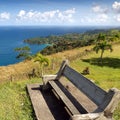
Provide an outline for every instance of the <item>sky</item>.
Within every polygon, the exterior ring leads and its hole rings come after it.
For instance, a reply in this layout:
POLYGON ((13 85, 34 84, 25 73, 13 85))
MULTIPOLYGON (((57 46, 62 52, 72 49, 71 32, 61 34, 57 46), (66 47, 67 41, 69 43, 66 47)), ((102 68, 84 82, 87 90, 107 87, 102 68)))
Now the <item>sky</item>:
POLYGON ((0 0, 0 26, 6 26, 10 25, 11 26, 31 26, 35 25, 39 26, 43 25, 44 26, 90 26, 120 26, 120 0, 0 0))

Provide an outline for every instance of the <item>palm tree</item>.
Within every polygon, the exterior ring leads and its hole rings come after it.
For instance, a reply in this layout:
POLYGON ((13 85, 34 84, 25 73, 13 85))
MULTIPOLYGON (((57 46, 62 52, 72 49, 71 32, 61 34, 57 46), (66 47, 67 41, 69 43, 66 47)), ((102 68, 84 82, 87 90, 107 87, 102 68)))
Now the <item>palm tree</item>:
POLYGON ((44 72, 44 67, 49 66, 50 62, 48 58, 43 56, 43 55, 39 53, 37 54, 36 55, 34 59, 34 62, 38 62, 40 66, 41 72, 40 71, 42 77, 44 72))
POLYGON ((96 45, 95 46, 93 49, 95 51, 96 51, 97 54, 101 49, 100 62, 101 60, 101 66, 103 63, 103 55, 105 50, 110 50, 111 53, 113 51, 112 46, 112 45, 107 42, 105 35, 99 34, 96 45))
POLYGON ((27 59, 31 59, 32 57, 30 54, 30 47, 29 46, 25 46, 23 47, 19 47, 14 49, 17 53, 18 51, 18 55, 15 57, 18 59, 26 60, 27 59))
POLYGON ((95 42, 98 42, 106 40, 106 36, 104 34, 100 33, 97 38, 97 41, 95 42))

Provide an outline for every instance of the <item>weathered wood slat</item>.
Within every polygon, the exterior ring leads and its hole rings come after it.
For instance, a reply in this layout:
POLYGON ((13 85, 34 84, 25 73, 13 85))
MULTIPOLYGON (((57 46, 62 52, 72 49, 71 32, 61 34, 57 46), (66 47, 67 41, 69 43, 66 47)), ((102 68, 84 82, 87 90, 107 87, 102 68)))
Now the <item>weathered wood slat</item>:
POLYGON ((64 106, 68 112, 71 116, 71 120, 84 120, 82 119, 89 120, 94 120, 92 119, 101 120, 105 120, 112 119, 113 112, 120 99, 120 91, 116 89, 110 89, 109 92, 104 91, 104 90, 88 79, 67 65, 68 61, 63 61, 63 62, 58 72, 56 77, 51 82, 51 79, 47 81, 48 82, 44 85, 49 87, 46 89, 51 91, 50 89, 51 87, 57 97, 62 101, 62 106, 64 102, 64 106), (70 84, 67 84, 63 82, 61 82, 61 78, 62 80, 63 78, 68 79, 70 84), (70 85, 71 84, 73 85, 70 85))
MULTIPOLYGON (((68 98, 74 105, 77 109, 77 111, 78 109, 80 113, 83 114, 90 112, 81 104, 82 103, 78 101, 78 98, 77 100, 73 94, 72 94, 70 89, 67 88, 65 87, 67 86, 63 86, 65 85, 61 83, 61 82, 63 78, 59 81, 55 81, 55 82, 57 85, 64 93, 68 98)), ((75 88, 74 94, 76 94, 76 91, 77 93, 78 94, 77 90, 75 88)), ((84 97, 82 96, 84 95, 80 94, 78 95, 82 95, 80 98, 81 99, 84 97)), ((70 87, 69 88, 72 86, 69 84, 66 84, 70 87)), ((69 80, 68 82, 70 83, 69 80)))
POLYGON ((113 88, 111 89, 110 89, 103 102, 95 112, 99 112, 106 111, 103 113, 107 116, 111 116, 112 117, 113 112, 115 109, 117 105, 120 101, 120 91, 118 89, 114 88, 113 88))
MULTIPOLYGON (((73 85, 70 81, 66 80, 63 78, 59 81, 57 82, 60 82, 66 89, 65 90, 69 92, 74 98, 76 101, 77 99, 77 102, 88 112, 86 113, 90 113, 97 109, 99 107, 91 100, 82 92, 77 88, 75 88, 77 87, 73 85), (65 87, 68 86, 68 88, 65 87)), ((78 111, 80 109, 81 110, 83 109, 79 108, 78 111)), ((84 113, 85 115, 85 112, 84 113)))
POLYGON ((56 81, 49 81, 49 85, 50 84, 52 88, 54 88, 55 91, 63 102, 66 106, 72 115, 76 114, 80 114, 80 113, 77 109, 73 104, 64 93, 57 85, 55 82, 56 81))
POLYGON ((105 96, 107 95, 107 92, 102 89, 101 88, 97 86, 92 82, 88 79, 83 76, 79 73, 73 69, 66 65, 66 67, 64 69, 63 75, 69 79, 76 87, 84 93, 92 100, 99 106, 103 101, 105 96))
POLYGON ((64 60, 66 61, 63 61, 59 70, 57 74, 57 75, 56 79, 59 80, 62 75, 63 72, 66 65, 68 65, 68 60, 64 60))
POLYGON ((39 89, 40 87, 40 85, 38 84, 34 84, 30 85, 27 85, 27 88, 31 99, 32 103, 36 116, 37 120, 55 120, 53 116, 52 115, 52 114, 45 101, 39 89))
POLYGON ((42 78, 44 86, 46 84, 47 84, 48 81, 56 79, 57 75, 43 75, 42 78))

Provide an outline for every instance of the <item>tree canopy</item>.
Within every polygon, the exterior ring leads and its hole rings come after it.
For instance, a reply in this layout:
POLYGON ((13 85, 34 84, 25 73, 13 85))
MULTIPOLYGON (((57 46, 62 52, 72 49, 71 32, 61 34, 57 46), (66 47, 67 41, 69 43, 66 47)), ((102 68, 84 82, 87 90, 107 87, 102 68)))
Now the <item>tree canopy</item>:
POLYGON ((15 57, 18 59, 24 59, 22 60, 27 59, 31 59, 30 51, 30 47, 26 46, 22 47, 18 47, 14 49, 17 53, 18 51, 18 55, 15 57))
POLYGON ((108 40, 107 42, 106 36, 103 34, 99 34, 97 40, 96 39, 96 44, 93 49, 95 51, 96 51, 97 54, 100 50, 101 52, 100 59, 101 61, 101 65, 103 61, 102 62, 103 55, 105 50, 110 50, 112 53, 113 48, 112 50, 112 46, 109 42, 108 40))
POLYGON ((119 28, 117 29, 108 29, 104 30, 106 29, 96 30, 92 30, 82 33, 73 33, 61 35, 52 35, 44 37, 31 38, 24 40, 25 43, 32 44, 49 44, 48 46, 41 51, 40 50, 41 54, 45 55, 49 55, 54 53, 61 52, 67 50, 73 49, 79 47, 88 46, 86 45, 96 44, 96 42, 100 41, 104 41, 106 38, 106 41, 111 42, 118 41, 120 37, 120 30, 119 28))
POLYGON ((50 62, 48 58, 39 53, 37 53, 34 58, 34 62, 38 62, 40 66, 41 72, 41 77, 44 73, 44 67, 45 67, 49 66, 50 62))

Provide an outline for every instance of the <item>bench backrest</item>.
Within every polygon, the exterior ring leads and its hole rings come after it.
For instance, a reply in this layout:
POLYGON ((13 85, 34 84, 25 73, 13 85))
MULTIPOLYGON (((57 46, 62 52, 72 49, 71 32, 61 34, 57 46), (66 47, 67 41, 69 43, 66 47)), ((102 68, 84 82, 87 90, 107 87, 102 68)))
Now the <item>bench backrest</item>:
POLYGON ((66 61, 65 60, 62 64, 60 69, 58 73, 57 79, 58 79, 62 76, 64 76, 69 80, 81 91, 85 94, 86 94, 86 96, 90 98, 93 102, 99 106, 103 101, 103 100, 107 94, 107 92, 102 89, 93 83, 93 82, 86 78, 81 74, 76 71, 70 67, 68 66, 68 62, 66 61))
POLYGON ((112 118, 112 115, 114 111, 120 100, 120 90, 116 89, 118 88, 113 88, 111 89, 107 92, 102 89, 90 80, 85 77, 81 74, 76 71, 70 67, 68 66, 68 62, 66 59, 62 64, 59 70, 57 76, 56 74, 55 80, 59 80, 62 76, 64 76, 70 81, 81 91, 95 103, 98 107, 95 111, 92 111, 96 113, 97 112, 103 112, 104 110, 104 115, 109 118, 112 118))
POLYGON ((66 65, 63 72, 63 75, 67 78, 80 90, 84 93, 95 103, 99 106, 103 101, 103 100, 105 97, 107 93, 107 92, 102 89, 94 84, 93 82, 86 78, 82 75, 73 69, 66 65))

